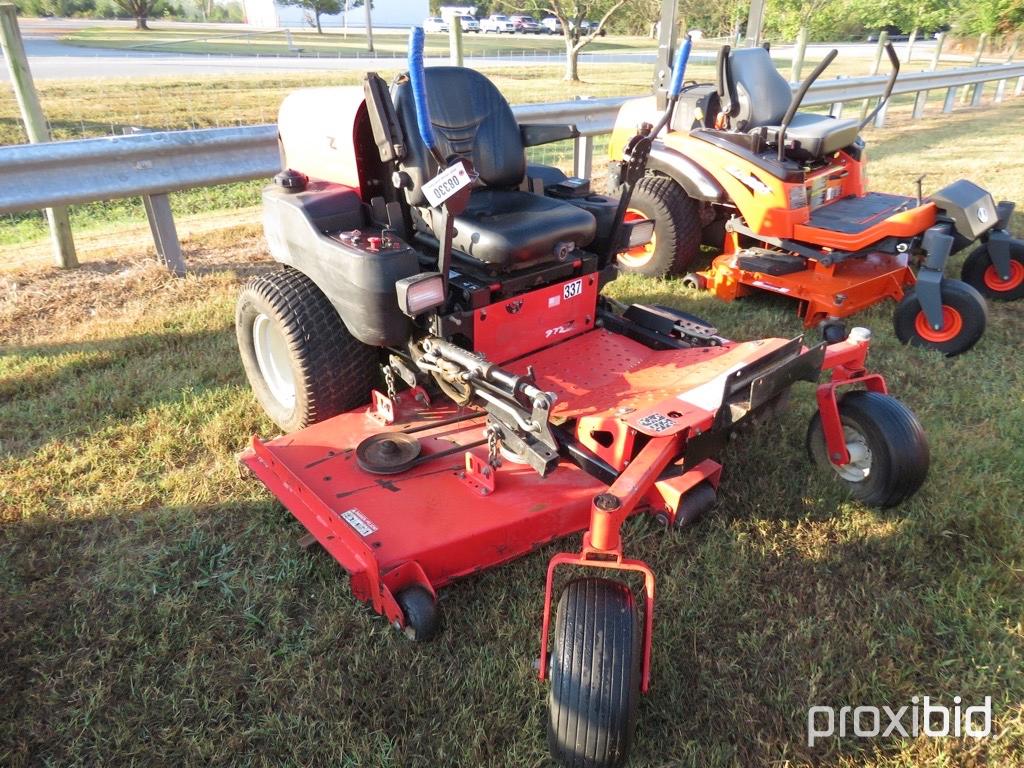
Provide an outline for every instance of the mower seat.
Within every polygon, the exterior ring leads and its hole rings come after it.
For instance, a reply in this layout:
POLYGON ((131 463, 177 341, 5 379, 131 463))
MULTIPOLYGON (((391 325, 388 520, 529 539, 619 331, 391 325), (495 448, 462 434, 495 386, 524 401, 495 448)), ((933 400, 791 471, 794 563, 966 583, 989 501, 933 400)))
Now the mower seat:
MULTIPOLYGON (((488 79, 474 70, 457 67, 429 67, 425 73, 428 107, 441 154, 447 158, 462 157, 471 161, 480 178, 466 210, 455 218, 454 249, 496 269, 505 270, 556 261, 565 253, 567 242, 582 248, 594 239, 597 222, 591 213, 567 202, 521 190, 526 170, 525 150, 519 127, 506 100, 488 79)), ((396 112, 406 140, 406 156, 399 167, 410 178, 405 190, 406 201, 417 210, 413 217, 417 227, 435 237, 440 237, 441 217, 428 204, 421 185, 438 173, 438 165, 420 138, 411 86, 405 79, 392 90, 396 112)))
MULTIPOLYGON (((792 93, 788 83, 775 67, 768 52, 763 47, 732 50, 728 58, 728 78, 733 99, 733 124, 737 130, 761 134, 769 144, 776 144, 783 119, 792 99, 792 93)), ((827 115, 797 112, 786 131, 785 140, 794 146, 786 152, 795 159, 803 160, 821 159, 854 143, 859 133, 859 121, 853 119, 839 120, 827 115)))

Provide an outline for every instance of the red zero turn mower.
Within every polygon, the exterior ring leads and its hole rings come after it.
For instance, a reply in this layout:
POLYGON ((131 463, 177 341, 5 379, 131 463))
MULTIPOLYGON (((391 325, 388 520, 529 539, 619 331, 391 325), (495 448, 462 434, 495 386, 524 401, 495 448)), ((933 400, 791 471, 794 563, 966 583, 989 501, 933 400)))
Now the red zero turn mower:
MULTIPOLYGON (((966 180, 957 181, 927 197, 913 197, 868 191, 865 144, 858 134, 890 97, 900 63, 891 44, 887 49, 893 68, 883 99, 863 121, 797 111, 808 89, 837 54, 833 49, 794 93, 776 69, 766 48, 720 49, 717 84, 687 84, 667 130, 653 145, 645 178, 638 183, 628 214, 658 220, 653 242, 627 250, 619 261, 624 270, 650 275, 681 274, 695 263, 702 243, 722 249, 709 268, 686 276, 687 283, 729 301, 762 290, 796 299, 807 326, 850 315, 888 298, 898 302, 893 321, 899 340, 954 355, 973 347, 983 333, 988 315, 984 298, 1017 299, 1024 296, 1024 243, 1012 239, 1006 230, 1014 205, 1008 202, 995 203, 988 192, 966 180), (942 277, 949 256, 980 240, 963 265, 963 282, 942 277)), ((611 144, 613 167, 640 119, 647 119, 656 108, 654 97, 627 103, 620 112, 611 144)))
POLYGON ((869 334, 859 328, 843 341, 806 346, 800 338, 732 342, 695 317, 664 307, 624 306, 600 296, 600 287, 615 276, 614 254, 650 236, 650 223, 622 224, 631 189, 643 173, 651 126, 631 143, 622 167, 622 197, 561 197, 555 169, 525 165, 524 147, 575 135, 573 126, 518 125, 505 99, 481 73, 455 66, 422 70, 422 31, 411 46, 410 71, 389 88, 372 72, 361 87, 295 92, 282 105, 279 128, 288 168, 264 194, 264 223, 272 254, 285 268, 251 281, 237 303, 237 333, 243 361, 257 399, 287 435, 253 442, 240 458, 349 574, 353 593, 413 640, 428 640, 439 629, 436 592, 453 580, 522 556, 551 541, 585 530, 581 551, 555 555, 547 567, 539 677, 550 682, 549 745, 566 765, 619 766, 628 754, 638 694, 649 686, 656 576, 646 564, 626 556, 619 530, 627 516, 646 511, 668 527, 689 523, 712 505, 723 472, 716 458, 730 432, 777 407, 793 383, 832 375, 817 387, 818 412, 808 430, 809 451, 867 505, 892 506, 915 492, 926 476, 929 452, 919 422, 865 366, 869 334), (553 596, 555 571, 562 565, 586 572, 553 596), (383 391, 370 389, 382 370, 383 391))

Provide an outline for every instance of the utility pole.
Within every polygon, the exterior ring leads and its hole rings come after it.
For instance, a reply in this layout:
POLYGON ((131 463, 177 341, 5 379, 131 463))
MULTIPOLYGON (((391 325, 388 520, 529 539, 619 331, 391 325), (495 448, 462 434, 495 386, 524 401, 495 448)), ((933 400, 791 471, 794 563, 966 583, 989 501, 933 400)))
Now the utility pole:
MULTIPOLYGON (((28 138, 31 143, 45 143, 52 139, 37 94, 17 22, 15 5, 6 3, 0 5, 0 42, 7 65, 28 138)), ((55 263, 62 268, 77 267, 78 263, 66 207, 45 209, 53 243, 55 263)))

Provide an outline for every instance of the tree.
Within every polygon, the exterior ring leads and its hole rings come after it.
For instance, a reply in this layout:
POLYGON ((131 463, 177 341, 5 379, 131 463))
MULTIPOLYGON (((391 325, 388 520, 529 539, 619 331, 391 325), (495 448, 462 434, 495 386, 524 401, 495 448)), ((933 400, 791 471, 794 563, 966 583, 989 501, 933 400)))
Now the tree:
POLYGON ((148 19, 157 11, 160 4, 160 0, 114 0, 115 4, 126 13, 135 19, 137 30, 148 30, 148 19))
POLYGON ((307 19, 311 20, 311 25, 315 26, 318 33, 322 35, 321 16, 325 14, 329 15, 338 14, 341 10, 341 0, 281 0, 282 4, 304 8, 306 11, 307 19))
POLYGON ((578 82, 578 58, 581 51, 603 32, 610 18, 626 4, 627 0, 534 0, 530 7, 526 9, 534 13, 551 15, 557 18, 563 29, 567 57, 565 76, 566 81, 578 82), (584 32, 583 21, 590 21, 599 16, 601 20, 584 32))
POLYGON ((852 7, 853 14, 857 15, 867 29, 878 30, 890 27, 909 33, 907 60, 911 57, 914 44, 920 32, 934 29, 951 20, 954 11, 949 0, 863 0, 852 7))

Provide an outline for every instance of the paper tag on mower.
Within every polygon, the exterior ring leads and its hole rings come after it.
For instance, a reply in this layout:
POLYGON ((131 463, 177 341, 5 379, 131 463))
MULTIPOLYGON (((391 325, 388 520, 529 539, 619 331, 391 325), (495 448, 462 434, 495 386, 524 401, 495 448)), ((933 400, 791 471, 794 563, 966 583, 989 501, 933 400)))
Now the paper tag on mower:
POLYGON ((461 189, 470 185, 474 181, 461 161, 422 184, 422 191, 432 207, 439 207, 448 199, 461 189))

